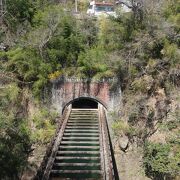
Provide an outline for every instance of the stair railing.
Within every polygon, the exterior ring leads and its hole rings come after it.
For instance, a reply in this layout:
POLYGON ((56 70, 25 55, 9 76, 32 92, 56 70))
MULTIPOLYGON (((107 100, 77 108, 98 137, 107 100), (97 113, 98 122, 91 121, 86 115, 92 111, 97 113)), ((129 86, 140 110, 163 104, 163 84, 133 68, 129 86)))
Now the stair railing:
POLYGON ((49 146, 47 151, 46 152, 46 156, 45 154, 42 164, 41 162, 41 166, 38 171, 35 177, 34 176, 34 180, 48 180, 50 175, 50 171, 53 165, 54 160, 56 156, 56 153, 58 149, 60 143, 62 139, 62 136, 64 132, 66 125, 67 122, 69 118, 71 111, 72 107, 70 104, 69 106, 65 108, 64 112, 59 122, 59 124, 56 131, 55 135, 52 140, 49 146))
POLYGON ((113 154, 111 144, 109 132, 108 127, 106 115, 106 112, 104 108, 100 103, 99 106, 99 114, 100 126, 101 142, 100 142, 102 147, 101 152, 101 160, 103 180, 119 180, 118 175, 115 176, 114 169, 114 164, 112 160, 113 154))

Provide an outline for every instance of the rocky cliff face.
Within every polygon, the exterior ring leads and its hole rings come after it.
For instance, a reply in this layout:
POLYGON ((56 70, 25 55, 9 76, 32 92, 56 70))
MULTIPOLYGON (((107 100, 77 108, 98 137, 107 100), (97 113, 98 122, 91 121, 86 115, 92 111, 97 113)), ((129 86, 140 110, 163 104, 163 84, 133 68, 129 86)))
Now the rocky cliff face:
MULTIPOLYGON (((151 176, 146 173, 146 169, 144 161, 146 157, 145 152, 146 143, 155 144, 159 144, 163 146, 167 146, 170 145, 170 151, 168 151, 172 156, 176 157, 177 153, 177 149, 179 149, 178 140, 179 124, 180 126, 179 115, 180 110, 179 91, 180 90, 177 86, 176 88, 172 88, 170 92, 166 94, 165 89, 159 88, 155 91, 154 95, 150 96, 143 94, 131 94, 131 96, 124 94, 123 106, 120 110, 120 120, 118 120, 113 124, 114 134, 114 139, 115 155, 120 177, 120 179, 132 180, 136 180, 155 179, 155 177, 151 176), (172 139, 177 142, 172 144, 172 139)), ((169 176, 168 175, 169 179, 174 179, 178 176, 178 172, 175 176, 169 176)), ((158 157, 154 156, 150 158, 156 157, 155 163, 158 165, 159 161, 158 157)), ((161 166, 163 166, 164 161, 160 159, 161 166)), ((179 163, 175 160, 175 164, 179 163)), ((169 171, 168 168, 164 171, 169 171)), ((162 177, 158 178, 162 180, 162 177)), ((158 154, 158 150, 156 149, 156 150, 158 154)), ((159 155, 160 158, 160 152, 159 155)))

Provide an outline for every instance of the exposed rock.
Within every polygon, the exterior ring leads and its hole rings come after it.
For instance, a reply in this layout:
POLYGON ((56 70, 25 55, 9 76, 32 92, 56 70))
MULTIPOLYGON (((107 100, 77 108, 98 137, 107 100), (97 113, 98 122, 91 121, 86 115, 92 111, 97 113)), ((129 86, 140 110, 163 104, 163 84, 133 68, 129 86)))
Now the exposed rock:
POLYGON ((126 152, 127 149, 129 145, 129 140, 127 136, 121 136, 118 141, 120 149, 124 152, 126 152))

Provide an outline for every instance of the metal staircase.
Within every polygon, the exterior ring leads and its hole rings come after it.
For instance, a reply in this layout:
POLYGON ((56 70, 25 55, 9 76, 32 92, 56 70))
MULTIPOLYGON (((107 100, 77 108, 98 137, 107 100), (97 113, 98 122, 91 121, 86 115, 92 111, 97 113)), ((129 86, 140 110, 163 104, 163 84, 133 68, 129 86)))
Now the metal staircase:
POLYGON ((48 158, 41 180, 87 180, 119 180, 118 176, 116 173, 116 167, 114 163, 114 157, 112 152, 112 148, 106 119, 106 115, 105 110, 103 106, 99 104, 97 109, 71 109, 72 106, 70 104, 64 111, 61 124, 54 141, 52 148, 51 153, 48 158))
POLYGON ((101 175, 100 149, 99 129, 98 112, 97 110, 84 109, 78 110, 72 110, 65 129, 62 140, 59 146, 52 169, 50 173, 50 179, 62 179, 66 178, 71 179, 85 179, 89 178, 100 179, 101 175))

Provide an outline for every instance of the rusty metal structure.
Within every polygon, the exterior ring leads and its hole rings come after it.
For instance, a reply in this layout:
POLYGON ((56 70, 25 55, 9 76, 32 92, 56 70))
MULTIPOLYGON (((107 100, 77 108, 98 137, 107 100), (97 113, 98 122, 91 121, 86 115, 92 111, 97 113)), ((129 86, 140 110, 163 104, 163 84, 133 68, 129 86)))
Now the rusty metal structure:
POLYGON ((108 128, 107 120, 106 109, 102 104, 98 103, 97 109, 87 108, 83 109, 75 108, 74 109, 73 104, 68 105, 64 111, 64 112, 49 152, 48 153, 39 173, 35 178, 35 180, 61 180, 70 179, 74 180, 85 179, 108 180, 119 180, 116 165, 114 158, 112 146, 108 128))

